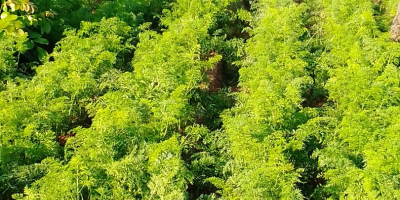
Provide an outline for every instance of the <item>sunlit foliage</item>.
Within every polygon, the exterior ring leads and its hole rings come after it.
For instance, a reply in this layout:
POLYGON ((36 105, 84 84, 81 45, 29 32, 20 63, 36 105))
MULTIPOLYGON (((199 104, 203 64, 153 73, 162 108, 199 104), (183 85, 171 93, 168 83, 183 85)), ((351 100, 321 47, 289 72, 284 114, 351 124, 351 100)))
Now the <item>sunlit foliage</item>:
POLYGON ((398 4, 396 0, 262 0, 255 1, 217 0, 2 0, 0 25, 0 199, 32 200, 78 199, 118 199, 286 199, 400 199, 400 145, 400 70, 399 44, 390 39, 389 28, 398 4))

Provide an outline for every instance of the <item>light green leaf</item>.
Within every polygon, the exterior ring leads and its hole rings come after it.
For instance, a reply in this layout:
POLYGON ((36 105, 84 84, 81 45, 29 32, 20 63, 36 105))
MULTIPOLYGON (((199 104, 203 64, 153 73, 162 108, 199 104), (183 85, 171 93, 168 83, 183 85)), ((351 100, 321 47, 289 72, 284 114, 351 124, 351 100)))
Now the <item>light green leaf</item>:
POLYGON ((17 15, 7 15, 3 18, 7 21, 13 21, 19 18, 18 17, 17 15))
POLYGON ((8 12, 3 12, 0 16, 1 20, 2 19, 6 18, 9 14, 8 12))
POLYGON ((21 28, 20 29, 25 27, 25 25, 20 21, 18 20, 14 22, 14 26, 17 28, 21 28))
POLYGON ((10 22, 8 22, 4 20, 0 20, 0 30, 4 29, 5 28, 10 25, 10 22))

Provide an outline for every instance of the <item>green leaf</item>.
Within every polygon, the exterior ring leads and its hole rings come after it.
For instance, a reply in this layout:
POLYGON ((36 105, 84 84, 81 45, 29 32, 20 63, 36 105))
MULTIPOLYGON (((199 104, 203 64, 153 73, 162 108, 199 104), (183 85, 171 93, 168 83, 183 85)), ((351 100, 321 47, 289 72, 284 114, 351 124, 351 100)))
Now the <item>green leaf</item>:
POLYGON ((4 20, 0 20, 0 30, 4 29, 5 28, 10 25, 10 22, 8 22, 4 20))
POLYGON ((6 4, 3 4, 1 9, 5 12, 8 12, 8 6, 7 8, 6 4))
POLYGON ((225 188, 225 184, 223 180, 219 178, 215 177, 212 177, 205 179, 205 182, 209 182, 212 183, 215 187, 220 188, 225 188))
POLYGON ((37 38, 41 38, 42 36, 43 35, 39 33, 34 31, 30 31, 32 32, 29 32, 29 37, 34 39, 37 38))
POLYGON ((23 194, 19 193, 15 193, 17 194, 13 194, 12 197, 14 199, 18 200, 22 200, 23 198, 23 194))
POLYGON ((13 21, 19 18, 18 17, 17 15, 11 15, 8 13, 4 13, 1 15, 1 19, 3 19, 7 21, 13 21))
POLYGON ((17 18, 18 20, 18 15, 9 15, 7 18, 7 20, 12 21, 16 20, 17 18))
POLYGON ((34 43, 32 41, 29 41, 25 42, 25 43, 28 49, 32 49, 34 47, 34 43))
POLYGON ((42 35, 44 33, 49 33, 51 29, 51 26, 49 22, 45 21, 40 25, 41 27, 41 31, 42 35))
POLYGON ((40 47, 37 47, 38 56, 41 61, 45 56, 49 55, 48 54, 47 51, 40 47))
POLYGON ((50 42, 46 39, 44 38, 37 38, 33 40, 33 41, 37 43, 42 44, 48 45, 49 43, 50 42))
POLYGON ((15 31, 15 27, 13 26, 7 26, 5 29, 6 32, 9 33, 13 33, 15 31))
POLYGON ((4 12, 0 15, 0 19, 4 19, 10 14, 8 12, 4 12))
POLYGON ((23 28, 26 26, 20 21, 18 20, 14 22, 14 26, 17 28, 23 28))

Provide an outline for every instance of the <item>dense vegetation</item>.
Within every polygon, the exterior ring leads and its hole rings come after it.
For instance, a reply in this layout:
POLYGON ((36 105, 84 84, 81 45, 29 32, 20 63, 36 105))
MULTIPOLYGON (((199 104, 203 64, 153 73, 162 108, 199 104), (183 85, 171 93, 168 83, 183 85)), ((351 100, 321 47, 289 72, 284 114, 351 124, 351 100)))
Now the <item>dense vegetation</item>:
POLYGON ((0 20, 0 199, 8 200, 101 199, 308 199, 400 199, 400 44, 392 41, 389 32, 391 21, 396 13, 398 0, 102 0, 1 0, 0 20))

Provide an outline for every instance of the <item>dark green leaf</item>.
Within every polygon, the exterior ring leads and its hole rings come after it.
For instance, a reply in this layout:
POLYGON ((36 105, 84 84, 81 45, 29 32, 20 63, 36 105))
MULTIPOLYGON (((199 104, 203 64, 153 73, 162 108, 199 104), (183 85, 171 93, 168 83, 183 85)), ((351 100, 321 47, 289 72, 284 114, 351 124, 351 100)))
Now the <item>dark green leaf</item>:
POLYGON ((47 51, 40 47, 37 47, 38 56, 41 61, 46 55, 47 57, 48 52, 47 54, 47 51))
POLYGON ((34 42, 41 44, 43 44, 48 45, 49 43, 49 41, 47 39, 43 38, 38 38, 34 39, 34 42))
POLYGON ((29 37, 34 39, 37 38, 41 38, 42 36, 43 35, 39 33, 34 31, 30 31, 32 32, 29 32, 29 37))
POLYGON ((44 33, 49 33, 51 29, 51 26, 49 22, 45 21, 40 25, 41 27, 41 31, 42 35, 44 33))
POLYGON ((32 41, 29 41, 25 42, 25 43, 28 48, 28 49, 32 49, 34 47, 34 43, 32 41))

